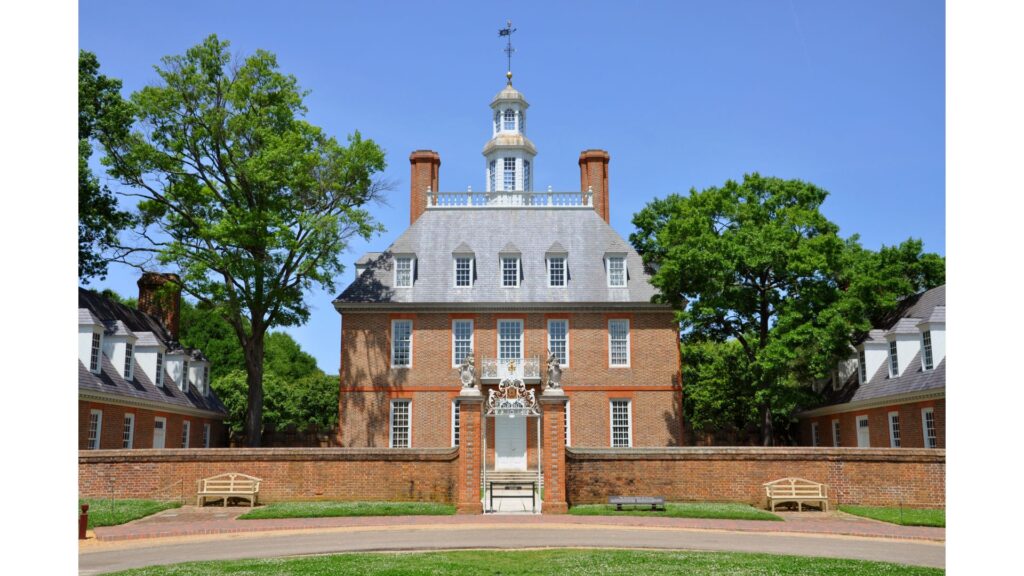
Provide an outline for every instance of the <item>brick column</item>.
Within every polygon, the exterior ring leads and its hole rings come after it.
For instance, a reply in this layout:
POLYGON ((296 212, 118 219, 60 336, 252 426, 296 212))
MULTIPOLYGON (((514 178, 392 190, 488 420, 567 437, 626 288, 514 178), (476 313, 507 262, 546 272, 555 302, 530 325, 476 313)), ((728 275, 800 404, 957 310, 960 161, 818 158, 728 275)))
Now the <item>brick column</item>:
POLYGON ((566 499, 566 468, 564 427, 565 423, 565 406, 569 398, 563 394, 542 394, 539 400, 542 410, 542 441, 543 451, 542 460, 544 483, 543 513, 562 514, 568 511, 566 499))
POLYGON ((586 150, 580 153, 579 162, 581 177, 581 192, 585 195, 590 188, 593 192, 593 204, 595 212, 606 222, 610 222, 609 187, 608 167, 610 160, 610 156, 608 152, 601 150, 586 150))
POLYGON ((434 194, 438 192, 440 158, 437 152, 426 150, 417 150, 410 154, 411 173, 410 184, 410 225, 414 223, 426 209, 428 201, 426 191, 429 186, 434 194))
POLYGON ((479 395, 460 395, 460 433, 459 456, 457 467, 457 514, 483 514, 483 509, 480 492, 482 465, 482 449, 483 397, 479 395))

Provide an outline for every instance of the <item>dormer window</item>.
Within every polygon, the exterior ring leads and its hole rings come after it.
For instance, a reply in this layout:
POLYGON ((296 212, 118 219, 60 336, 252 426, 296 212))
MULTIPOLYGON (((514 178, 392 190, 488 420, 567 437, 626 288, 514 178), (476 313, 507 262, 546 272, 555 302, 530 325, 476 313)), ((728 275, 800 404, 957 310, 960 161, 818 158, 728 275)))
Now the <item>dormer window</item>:
POLYGON ((860 376, 860 384, 867 382, 867 373, 866 356, 865 351, 861 349, 858 355, 859 370, 860 376))
POLYGON ((203 378, 202 376, 203 384, 203 389, 204 395, 209 395, 210 390, 209 373, 209 365, 203 367, 203 378))
POLYGON ((154 382, 156 386, 161 387, 164 385, 164 357, 163 353, 158 351, 156 357, 155 381, 154 382))
POLYGON ((897 349, 897 342, 894 340, 889 342, 889 375, 891 379, 899 376, 899 367, 897 349))
POLYGON ((607 275, 608 287, 625 287, 627 278, 625 264, 625 256, 610 256, 606 257, 607 275))
POLYGON ((516 256, 504 256, 501 258, 502 266, 502 287, 518 287, 520 275, 519 269, 520 259, 516 256))
POLYGON ((92 339, 90 357, 90 371, 98 374, 100 371, 101 347, 101 334, 93 332, 92 339))
POLYGON ((547 259, 548 265, 548 285, 551 287, 566 287, 566 258, 563 256, 552 256, 547 259))
POLYGON ((126 381, 131 381, 133 376, 133 344, 127 341, 125 351, 125 361, 123 374, 126 381))
POLYGON ((510 109, 505 109, 503 117, 504 121, 503 126, 503 130, 508 131, 514 131, 516 122, 515 118, 515 114, 514 110, 510 109))
POLYGON ((934 367, 934 361, 931 338, 931 330, 922 332, 922 346, 923 352, 922 356, 923 362, 923 370, 932 370, 934 367))
POLYGON ((454 283, 455 287, 471 287, 473 276, 473 257, 468 256, 456 256, 454 259, 454 283))
POLYGON ((187 392, 189 387, 189 377, 188 373, 189 369, 189 364, 188 360, 184 360, 182 364, 182 371, 179 384, 181 390, 187 392))
POLYGON ((395 262, 395 287, 411 287, 413 284, 413 276, 414 258, 406 256, 404 257, 396 257, 395 262))

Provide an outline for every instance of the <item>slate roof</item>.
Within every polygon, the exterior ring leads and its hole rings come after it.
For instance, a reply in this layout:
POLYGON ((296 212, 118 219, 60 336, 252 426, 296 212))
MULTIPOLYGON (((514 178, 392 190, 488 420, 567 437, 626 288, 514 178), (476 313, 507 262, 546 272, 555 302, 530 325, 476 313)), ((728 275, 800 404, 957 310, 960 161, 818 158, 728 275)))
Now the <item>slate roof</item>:
MULTIPOLYGON (((888 362, 883 362, 863 385, 858 385, 858 374, 855 370, 837 390, 827 386, 824 401, 812 409, 817 409, 849 403, 859 403, 889 397, 945 388, 946 359, 945 358, 932 370, 922 371, 922 352, 920 349, 900 377, 889 378, 888 362)), ((881 329, 871 330, 865 342, 885 342, 884 333, 904 333, 907 326, 913 327, 913 333, 918 333, 917 324, 921 322, 921 318, 933 318, 938 310, 944 322, 945 308, 945 284, 909 298, 903 304, 889 320, 885 330, 881 329)))
POLYGON ((503 304, 611 303, 647 305, 658 291, 651 285, 640 256, 592 209, 497 209, 484 207, 476 209, 432 209, 425 212, 384 252, 375 257, 366 256, 366 270, 336 298, 335 303, 339 308, 352 308, 359 304, 503 304), (469 288, 452 288, 452 254, 465 244, 472 247, 476 262, 474 285, 469 288), (567 254, 568 282, 566 287, 548 288, 545 255, 554 245, 560 246, 567 254), (417 261, 413 286, 409 288, 394 288, 393 255, 397 253, 415 253, 417 261), (626 253, 627 283, 626 288, 608 288, 603 256, 608 252, 626 253), (502 288, 498 254, 510 251, 521 253, 521 282, 518 288, 502 288))
MULTIPOLYGON (((101 374, 94 374, 79 360, 79 392, 88 391, 101 392, 120 396, 130 399, 161 403, 167 405, 167 409, 173 411, 175 407, 219 412, 226 415, 227 410, 211 389, 209 396, 205 396, 191 383, 187 393, 182 391, 165 371, 164 378, 165 386, 157 387, 147 374, 135 364, 131 381, 126 381, 117 371, 106 354, 101 354, 101 374)), ((160 320, 136 309, 125 306, 91 291, 79 287, 79 317, 83 318, 82 311, 87 312, 105 326, 107 335, 133 333, 137 338, 135 347, 162 344, 171 352, 181 352, 196 360, 206 360, 199 350, 181 348, 179 343, 171 338, 170 333, 160 320)))

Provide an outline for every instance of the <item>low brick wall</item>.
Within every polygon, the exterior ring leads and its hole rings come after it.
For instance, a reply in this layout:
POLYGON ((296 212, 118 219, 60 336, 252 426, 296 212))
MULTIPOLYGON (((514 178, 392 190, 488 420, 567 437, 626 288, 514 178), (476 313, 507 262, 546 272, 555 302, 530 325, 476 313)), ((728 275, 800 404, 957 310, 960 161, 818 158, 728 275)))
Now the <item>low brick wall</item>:
POLYGON ((799 477, 829 485, 829 494, 833 503, 848 504, 945 508, 945 449, 789 448, 694 448, 567 449, 567 493, 570 504, 604 503, 610 495, 645 495, 662 496, 671 501, 731 501, 762 505, 764 501, 763 483, 790 476, 799 477))
POLYGON ((182 499, 187 503, 194 502, 198 480, 226 472, 239 472, 263 479, 259 497, 261 502, 314 500, 370 500, 454 502, 455 471, 458 455, 457 448, 424 449, 255 448, 217 449, 98 450, 79 452, 79 497, 182 499))

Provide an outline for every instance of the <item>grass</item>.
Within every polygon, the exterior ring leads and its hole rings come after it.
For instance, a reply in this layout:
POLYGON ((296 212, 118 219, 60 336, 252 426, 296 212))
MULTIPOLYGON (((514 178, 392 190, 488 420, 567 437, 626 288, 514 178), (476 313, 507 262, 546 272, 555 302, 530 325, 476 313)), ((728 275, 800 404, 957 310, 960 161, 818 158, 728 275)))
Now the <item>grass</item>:
POLYGON ((851 506, 843 505, 838 508, 844 512, 855 515, 900 525, 915 526, 945 527, 945 509, 921 509, 890 507, 879 507, 851 506))
POLYGON ((115 573, 124 576, 155 576, 159 575, 192 576, 230 574, 250 576, 271 575, 384 574, 392 576, 428 574, 526 576, 531 575, 590 576, 643 574, 652 576, 675 575, 786 576, 791 575, 856 576, 883 575, 894 576, 941 575, 944 570, 867 561, 770 555, 765 554, 659 551, 550 549, 513 551, 465 551, 418 553, 367 553, 256 560, 201 562, 143 568, 115 573))
POLYGON ((455 515, 455 506, 428 502, 353 502, 331 501, 308 501, 306 502, 288 502, 272 503, 255 509, 239 517, 241 519, 311 518, 326 517, 365 516, 442 515, 455 515))
POLYGON ((119 525, 172 508, 177 508, 181 506, 181 502, 165 502, 149 500, 131 499, 79 499, 79 504, 89 504, 88 513, 89 517, 88 528, 92 529, 96 527, 119 525))
POLYGON ((729 503, 696 502, 698 503, 665 503, 665 511, 653 511, 640 507, 636 509, 627 508, 618 512, 613 505, 605 504, 578 505, 572 506, 569 510, 569 514, 575 515, 630 516, 650 516, 696 518, 723 519, 754 520, 781 521, 779 516, 753 507, 745 504, 729 503))

